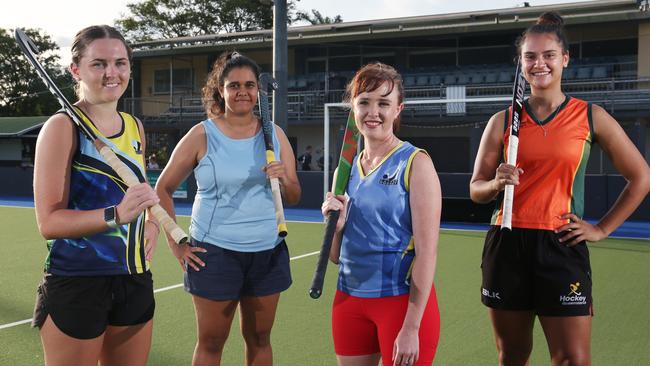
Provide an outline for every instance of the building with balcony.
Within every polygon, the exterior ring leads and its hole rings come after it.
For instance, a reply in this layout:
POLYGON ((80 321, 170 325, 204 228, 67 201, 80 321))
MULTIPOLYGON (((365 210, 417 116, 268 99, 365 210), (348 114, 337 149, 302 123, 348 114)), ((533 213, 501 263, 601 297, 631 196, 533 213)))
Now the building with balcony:
MULTIPOLYGON (((511 95, 514 74, 515 40, 543 11, 556 10, 564 16, 570 44, 571 61, 563 76, 565 93, 603 106, 620 122, 643 154, 650 141, 647 129, 650 101, 650 14, 632 0, 603 0, 557 5, 520 7, 463 13, 427 15, 289 28, 288 133, 297 155, 308 145, 322 149, 324 103, 341 102, 344 87, 356 69, 369 62, 380 61, 393 65, 403 74, 407 101, 438 100, 434 102, 408 105, 403 114, 400 136, 428 149, 440 173, 470 173, 483 126, 491 115, 510 104, 502 99, 511 95), (476 103, 471 98, 494 98, 499 100, 476 103), (445 99, 467 99, 466 103, 444 103, 445 99)), ((184 132, 205 117, 200 97, 201 88, 213 62, 222 51, 236 49, 257 61, 265 71, 272 71, 272 30, 158 40, 134 44, 133 87, 123 102, 123 108, 142 118, 149 132, 152 149, 160 149, 161 143, 170 149, 184 132)), ((347 114, 346 110, 334 108, 330 111, 332 125, 330 147, 335 156, 338 144, 337 127, 342 124, 347 114)), ((613 167, 596 147, 589 168, 590 173, 610 173, 613 167)))

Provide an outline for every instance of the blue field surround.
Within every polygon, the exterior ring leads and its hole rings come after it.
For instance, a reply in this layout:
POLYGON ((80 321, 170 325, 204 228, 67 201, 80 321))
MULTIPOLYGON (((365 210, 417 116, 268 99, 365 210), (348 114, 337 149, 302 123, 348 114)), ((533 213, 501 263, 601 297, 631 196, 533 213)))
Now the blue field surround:
MULTIPOLYGON (((638 221, 626 221, 616 230, 608 238, 624 238, 650 240, 650 222, 638 221)), ((325 221, 319 209, 291 208, 285 208, 285 216, 287 221, 319 223, 325 221)), ((447 222, 442 222, 441 227, 445 230, 478 231, 487 231, 489 227, 488 223, 483 224, 477 223, 447 222)), ((32 197, 18 197, 0 196, 0 206, 13 207, 34 208, 34 203, 32 197)), ((191 216, 192 203, 176 203, 175 208, 177 216, 191 216)), ((597 220, 587 219, 590 223, 595 224, 597 220)))

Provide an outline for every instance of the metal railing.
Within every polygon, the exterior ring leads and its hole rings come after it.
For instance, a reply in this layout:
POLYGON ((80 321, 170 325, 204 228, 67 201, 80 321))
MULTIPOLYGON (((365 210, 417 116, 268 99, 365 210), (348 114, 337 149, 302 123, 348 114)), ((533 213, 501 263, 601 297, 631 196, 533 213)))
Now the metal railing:
MULTIPOLYGON (((606 79, 579 81, 563 81, 563 91, 569 95, 601 105, 611 113, 623 111, 650 110, 650 78, 628 78, 626 79, 606 79)), ((178 96, 172 104, 166 97, 124 98, 121 106, 123 110, 139 117, 146 123, 170 124, 188 121, 198 121, 206 117, 201 98, 194 96, 178 96)), ((289 91, 287 99, 289 121, 322 120, 324 111, 323 107, 325 103, 342 102, 344 89, 326 90, 289 91)), ((508 83, 487 85, 464 85, 465 98, 484 98, 509 96, 512 92, 512 85, 508 83)), ((448 86, 442 84, 423 87, 405 88, 405 100, 447 99, 448 86)), ((445 104, 436 103, 431 105, 423 104, 407 108, 404 113, 405 117, 429 116, 436 117, 447 116, 445 104)), ((492 102, 491 106, 473 102, 463 113, 453 115, 480 115, 496 108, 502 108, 504 104, 492 102)), ((346 111, 333 111, 332 118, 345 117, 346 111)))

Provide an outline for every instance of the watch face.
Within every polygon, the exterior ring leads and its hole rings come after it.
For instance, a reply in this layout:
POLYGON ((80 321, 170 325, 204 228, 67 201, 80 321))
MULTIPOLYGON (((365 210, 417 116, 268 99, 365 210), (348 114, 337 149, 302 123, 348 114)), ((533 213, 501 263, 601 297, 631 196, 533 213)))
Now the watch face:
POLYGON ((115 220, 115 206, 111 206, 104 209, 104 221, 107 222, 114 222, 115 220))

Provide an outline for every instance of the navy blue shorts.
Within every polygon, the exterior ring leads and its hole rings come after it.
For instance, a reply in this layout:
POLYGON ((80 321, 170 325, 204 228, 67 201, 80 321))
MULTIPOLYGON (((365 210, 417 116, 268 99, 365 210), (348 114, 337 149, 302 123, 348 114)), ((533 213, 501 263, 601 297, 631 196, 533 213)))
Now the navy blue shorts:
POLYGON ((485 241, 481 265, 483 277, 481 292, 482 302, 488 307, 501 310, 511 310, 532 311, 541 316, 577 316, 592 315, 592 285, 589 253, 585 241, 570 247, 558 241, 561 235, 548 230, 512 228, 512 231, 502 230, 497 226, 493 226, 488 232, 485 241))
POLYGON ((236 300, 246 297, 257 297, 269 295, 281 292, 289 288, 292 282, 290 271, 289 256, 287 245, 284 240, 272 249, 258 252, 242 252, 225 249, 211 244, 201 242, 191 239, 190 245, 207 249, 205 253, 197 252, 195 253, 206 265, 197 271, 188 266, 184 276, 184 286, 186 291, 194 295, 217 301, 236 300))

